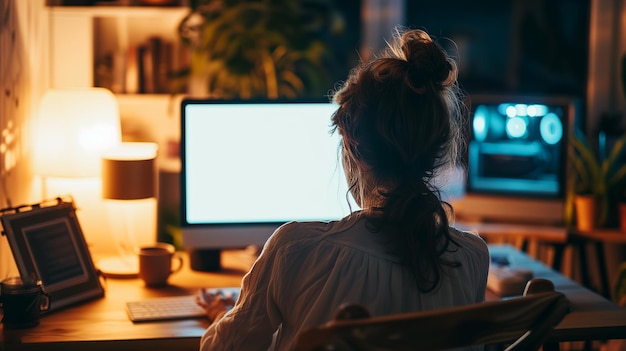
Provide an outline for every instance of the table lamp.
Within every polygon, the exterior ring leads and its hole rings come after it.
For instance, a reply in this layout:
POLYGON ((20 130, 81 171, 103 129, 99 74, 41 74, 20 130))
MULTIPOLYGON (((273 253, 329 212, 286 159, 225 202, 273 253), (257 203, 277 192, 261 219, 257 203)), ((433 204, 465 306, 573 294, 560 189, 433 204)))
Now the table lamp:
POLYGON ((119 146, 106 152, 102 157, 102 194, 108 214, 110 236, 115 240, 118 256, 104 258, 98 262, 99 269, 106 275, 110 277, 132 277, 138 274, 137 250, 140 246, 154 244, 157 240, 157 184, 156 159, 158 147, 156 143, 142 142, 122 142, 119 146))
POLYGON ((121 142, 121 125, 117 100, 111 92, 104 88, 66 88, 48 90, 41 99, 34 125, 32 166, 35 175, 41 178, 41 191, 43 199, 71 195, 78 209, 77 213, 83 232, 92 252, 113 252, 113 248, 106 249, 109 244, 106 229, 106 218, 101 214, 105 211, 101 194, 101 159, 103 152, 121 142))
POLYGON ((56 89, 47 91, 43 97, 41 103, 35 143, 35 157, 34 168, 36 174, 45 177, 65 178, 100 177, 100 160, 103 151, 121 143, 121 126, 117 101, 114 96, 109 90, 102 88, 77 88, 75 89, 56 89))

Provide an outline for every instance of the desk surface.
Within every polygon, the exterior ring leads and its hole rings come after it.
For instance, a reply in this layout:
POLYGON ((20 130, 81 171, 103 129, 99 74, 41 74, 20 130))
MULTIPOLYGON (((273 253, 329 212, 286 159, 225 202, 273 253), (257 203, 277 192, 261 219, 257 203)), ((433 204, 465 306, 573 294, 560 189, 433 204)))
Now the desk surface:
POLYGON ((568 232, 566 228, 561 226, 526 224, 519 224, 488 222, 465 222, 461 221, 454 224, 456 228, 466 231, 478 233, 482 237, 487 239, 491 236, 500 237, 516 237, 531 238, 538 241, 554 243, 565 243, 568 238, 568 232))
POLYGON ((617 229, 596 229, 589 232, 573 230, 568 233, 570 240, 575 239, 573 240, 580 239, 598 242, 617 244, 626 244, 626 233, 621 231, 617 229))
MULTIPOLYGON (((251 257, 241 251, 224 252, 222 260, 225 271, 218 273, 204 273, 191 271, 187 264, 184 270, 170 277, 170 286, 158 289, 148 289, 137 279, 109 279, 106 284, 106 297, 48 314, 42 317, 40 325, 34 328, 23 330, 2 330, 2 346, 9 350, 52 349, 74 350, 85 349, 92 351, 113 349, 117 351, 144 349, 156 349, 197 350, 200 337, 208 325, 206 318, 133 324, 128 318, 124 309, 126 301, 150 297, 174 295, 196 294, 201 287, 239 286, 242 276, 252 264, 251 257)), ((572 341, 586 339, 626 338, 626 309, 621 309, 609 301, 583 287, 509 246, 491 246, 492 252, 507 254, 512 265, 530 268, 535 272, 535 276, 552 280, 558 290, 566 294, 572 304, 572 310, 551 334, 551 339, 561 341, 572 341)), ((491 295, 489 299, 498 297, 491 295)))
MULTIPOLYGON (((626 339, 626 309, 619 307, 610 301, 553 270, 542 263, 509 246, 490 246, 490 253, 495 254, 504 254, 508 255, 511 266, 523 267, 532 270, 535 278, 543 278, 551 280, 555 285, 555 289, 565 294, 571 303, 571 311, 551 333, 548 339, 556 341, 570 341, 612 339, 626 339)), ((487 299, 498 298, 488 293, 487 299)))
POLYGON ((0 326, 1 338, 0 350, 4 350, 2 344, 7 350, 75 350, 84 349, 92 351, 103 350, 198 350, 200 337, 209 324, 207 319, 200 318, 176 321, 168 321, 144 323, 132 323, 125 312, 125 302, 152 297, 197 294, 200 288, 213 287, 240 286, 242 277, 252 264, 254 258, 242 251, 224 252, 222 259, 223 271, 219 273, 205 273, 193 271, 189 268, 189 261, 185 260, 184 269, 169 277, 169 286, 161 288, 146 288, 139 279, 108 279, 105 283, 105 297, 44 315, 41 319, 39 326, 23 330, 7 330, 0 326))

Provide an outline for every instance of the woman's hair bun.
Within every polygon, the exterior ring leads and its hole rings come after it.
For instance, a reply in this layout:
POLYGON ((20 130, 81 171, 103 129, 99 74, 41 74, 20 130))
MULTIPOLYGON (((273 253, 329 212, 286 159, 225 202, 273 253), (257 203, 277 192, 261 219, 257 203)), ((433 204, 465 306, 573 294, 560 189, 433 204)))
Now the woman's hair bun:
POLYGON ((407 63, 407 67, 410 81, 414 88, 420 90, 424 87, 430 85, 436 88, 441 89, 449 86, 456 81, 456 65, 454 61, 450 59, 442 47, 438 44, 425 32, 421 30, 412 30, 404 33, 399 42, 403 58, 407 63))

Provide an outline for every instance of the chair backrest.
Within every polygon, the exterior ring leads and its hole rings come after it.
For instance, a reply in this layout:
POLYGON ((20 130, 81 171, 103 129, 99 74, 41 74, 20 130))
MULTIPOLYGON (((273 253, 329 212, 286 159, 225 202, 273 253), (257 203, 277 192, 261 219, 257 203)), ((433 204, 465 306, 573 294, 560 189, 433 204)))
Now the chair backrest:
POLYGON ((552 283, 543 279, 532 279, 526 289, 527 294, 521 297, 430 311, 407 313, 369 318, 365 309, 357 305, 343 306, 337 314, 336 319, 321 326, 303 331, 296 340, 295 351, 341 350, 437 350, 467 347, 477 345, 504 345, 507 350, 537 350, 555 325, 565 316, 569 309, 569 304, 564 294, 554 291, 552 283))

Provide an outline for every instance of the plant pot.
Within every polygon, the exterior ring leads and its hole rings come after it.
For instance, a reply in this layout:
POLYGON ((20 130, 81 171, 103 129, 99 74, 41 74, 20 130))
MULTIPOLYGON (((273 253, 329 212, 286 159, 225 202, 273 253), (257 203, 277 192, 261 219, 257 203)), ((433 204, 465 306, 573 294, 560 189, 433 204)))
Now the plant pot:
POLYGON ((574 199, 576 215, 576 221, 577 229, 584 232, 588 232, 593 230, 596 226, 597 216, 596 217, 597 208, 596 210, 597 203, 596 198, 590 195, 576 195, 574 199))
POLYGON ((620 231, 626 233, 626 202, 619 202, 618 205, 618 217, 619 221, 620 231))

